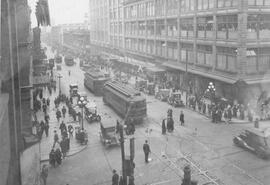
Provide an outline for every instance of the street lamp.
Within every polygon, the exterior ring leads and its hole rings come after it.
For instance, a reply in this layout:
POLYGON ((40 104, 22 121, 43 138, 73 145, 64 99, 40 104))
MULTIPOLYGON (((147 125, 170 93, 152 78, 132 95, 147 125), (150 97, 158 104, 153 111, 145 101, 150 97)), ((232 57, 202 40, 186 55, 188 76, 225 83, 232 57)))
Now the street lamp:
POLYGON ((60 96, 61 92, 60 80, 63 76, 60 74, 59 73, 57 77, 59 80, 59 94, 60 96))
POLYGON ((215 92, 216 90, 214 85, 213 82, 209 82, 209 83, 208 87, 206 91, 209 93, 210 93, 210 96, 212 102, 212 98, 213 100, 215 96, 215 92))
POLYGON ((84 130, 83 119, 83 109, 87 103, 87 102, 84 97, 80 97, 79 102, 78 100, 78 105, 81 109, 81 111, 82 119, 81 117, 82 123, 82 130, 84 130))

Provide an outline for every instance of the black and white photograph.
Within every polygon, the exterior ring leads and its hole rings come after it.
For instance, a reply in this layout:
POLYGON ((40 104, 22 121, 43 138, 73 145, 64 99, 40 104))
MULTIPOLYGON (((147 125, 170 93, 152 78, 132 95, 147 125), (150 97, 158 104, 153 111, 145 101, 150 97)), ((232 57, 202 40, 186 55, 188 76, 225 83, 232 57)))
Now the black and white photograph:
POLYGON ((270 0, 0 0, 1 13, 0 42, 0 185, 270 185, 270 0))

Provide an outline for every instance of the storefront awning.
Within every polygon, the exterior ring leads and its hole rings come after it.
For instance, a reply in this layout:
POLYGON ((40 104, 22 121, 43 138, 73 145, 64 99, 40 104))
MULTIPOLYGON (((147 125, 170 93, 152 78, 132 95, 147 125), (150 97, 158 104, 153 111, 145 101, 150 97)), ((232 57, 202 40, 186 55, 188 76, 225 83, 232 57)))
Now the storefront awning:
MULTIPOLYGON (((208 73, 201 71, 196 70, 191 68, 188 68, 188 73, 190 73, 198 75, 209 78, 217 80, 223 82, 231 84, 233 84, 238 80, 234 78, 230 78, 226 76, 221 76, 221 74, 208 73)), ((167 62, 162 65, 168 67, 170 67, 171 68, 180 70, 184 72, 186 71, 186 67, 185 66, 181 66, 176 64, 172 64, 167 62)))

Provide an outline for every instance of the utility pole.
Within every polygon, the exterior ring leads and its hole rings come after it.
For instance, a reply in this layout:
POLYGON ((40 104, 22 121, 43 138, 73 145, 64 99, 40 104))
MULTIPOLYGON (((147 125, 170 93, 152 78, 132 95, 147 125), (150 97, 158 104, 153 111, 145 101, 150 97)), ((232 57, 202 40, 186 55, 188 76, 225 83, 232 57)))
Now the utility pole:
POLYGON ((59 81, 59 94, 60 96, 61 92, 60 80, 62 77, 60 73, 57 77, 58 77, 59 81))
POLYGON ((124 142, 123 129, 123 125, 120 125, 120 131, 119 129, 120 135, 120 143, 121 149, 122 165, 122 173, 123 181, 123 185, 127 185, 127 179, 125 167, 125 157, 124 142))

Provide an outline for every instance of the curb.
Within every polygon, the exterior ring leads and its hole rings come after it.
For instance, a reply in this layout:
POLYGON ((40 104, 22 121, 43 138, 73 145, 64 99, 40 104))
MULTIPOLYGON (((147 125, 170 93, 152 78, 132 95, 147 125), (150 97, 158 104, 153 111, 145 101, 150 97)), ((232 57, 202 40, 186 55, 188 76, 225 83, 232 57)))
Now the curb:
MULTIPOLYGON (((79 150, 72 153, 66 155, 66 157, 70 157, 75 155, 83 151, 87 148, 87 145, 83 147, 79 150)), ((41 162, 39 163, 47 162, 50 160, 48 159, 44 159, 39 161, 41 162)))

